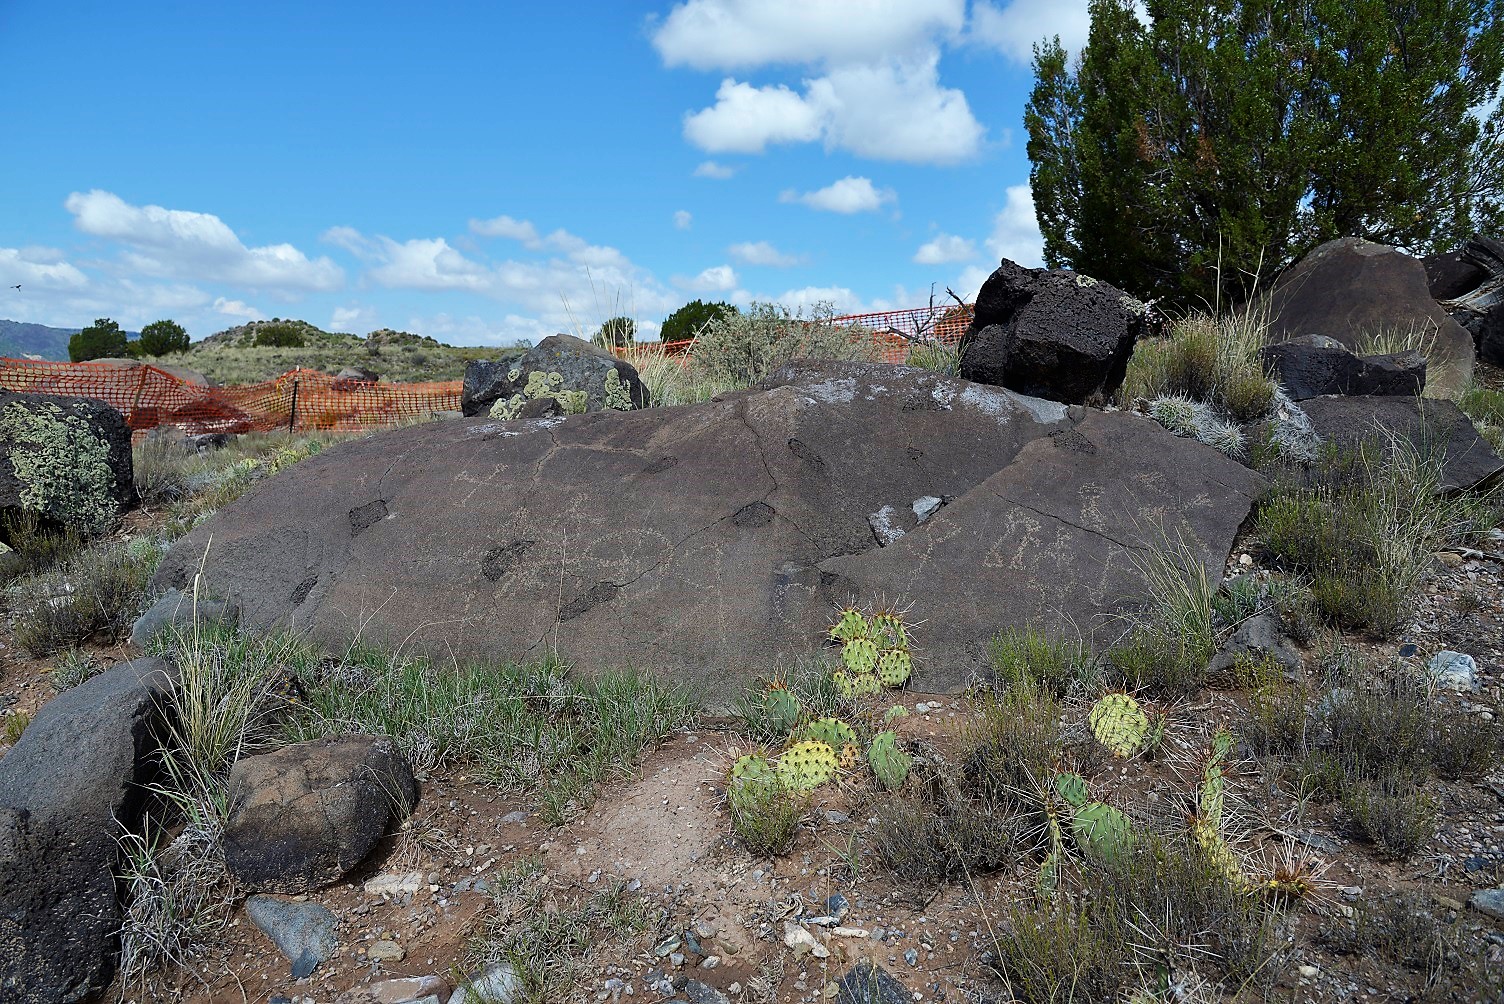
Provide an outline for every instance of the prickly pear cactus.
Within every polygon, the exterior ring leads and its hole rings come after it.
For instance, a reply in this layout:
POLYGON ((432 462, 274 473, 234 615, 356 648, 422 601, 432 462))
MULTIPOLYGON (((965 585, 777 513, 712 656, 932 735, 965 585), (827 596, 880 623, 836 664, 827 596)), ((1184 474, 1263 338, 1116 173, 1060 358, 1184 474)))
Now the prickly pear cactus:
POLYGON ((877 666, 879 654, 876 644, 870 639, 865 637, 857 637, 846 641, 842 648, 842 662, 847 671, 854 675, 872 674, 877 666))
POLYGON ((801 713, 800 704, 796 696, 779 682, 775 681, 763 694, 761 700, 761 713, 772 731, 786 735, 796 726, 801 713))
POLYGON ((800 733, 801 738, 821 741, 837 749, 856 741, 856 732, 848 723, 833 717, 826 717, 812 720, 804 726, 800 733))
POLYGON ((1100 801, 1090 800, 1084 779, 1075 774, 1061 773, 1054 778, 1055 789, 1066 803, 1071 806, 1070 830, 1073 839, 1086 855, 1102 862, 1118 863, 1135 842, 1132 824, 1121 811, 1100 801))
POLYGON ((792 744, 778 757, 777 768, 779 774, 790 788, 808 790, 834 779, 839 769, 839 756, 829 744, 815 740, 805 740, 792 744))
POLYGON ((893 688, 902 686, 909 678, 912 672, 912 660, 907 650, 900 648, 890 648, 880 655, 876 669, 876 676, 883 686, 893 688))
POLYGON ((736 781, 769 777, 773 773, 768 759, 763 754, 757 753, 742 755, 734 762, 730 772, 731 778, 736 781))
POLYGON ((757 752, 739 757, 733 764, 729 774, 727 789, 727 797, 733 806, 745 806, 749 803, 755 803, 759 794, 757 787, 777 783, 778 777, 765 755, 757 752))
POLYGON ((907 648, 909 642, 907 630, 899 614, 891 610, 878 611, 872 618, 870 634, 881 648, 907 648))
POLYGON ((1115 692, 1106 694, 1095 703, 1088 716, 1088 723, 1098 741, 1118 758, 1128 758, 1144 749, 1150 731, 1149 719, 1137 702, 1128 694, 1115 692))
POLYGON ((829 630, 829 636, 832 640, 843 643, 848 642, 854 639, 868 637, 870 630, 870 625, 866 617, 858 608, 848 607, 842 610, 836 622, 829 630))
POLYGON ((896 733, 890 729, 877 734, 873 739, 868 749, 868 761, 879 782, 883 787, 891 789, 901 786, 906 779, 912 765, 912 757, 899 747, 896 733))

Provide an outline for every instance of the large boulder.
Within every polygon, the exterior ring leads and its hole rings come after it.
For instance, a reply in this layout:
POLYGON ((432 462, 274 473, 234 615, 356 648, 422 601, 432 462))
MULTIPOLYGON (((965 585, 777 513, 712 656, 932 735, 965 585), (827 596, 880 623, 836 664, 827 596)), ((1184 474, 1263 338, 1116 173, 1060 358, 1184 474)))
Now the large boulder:
POLYGON ((1463 295, 1476 289, 1488 276, 1487 270, 1467 258, 1462 250, 1427 256, 1421 260, 1425 269, 1429 292, 1435 300, 1449 300, 1463 295))
POLYGON ((100 401, 86 398, 0 392, 0 507, 0 512, 24 510, 54 522, 96 532, 116 521, 122 509, 136 501, 132 462, 131 431, 119 411, 100 401))
POLYGON ((965 379, 1009 388, 1020 393, 1068 403, 1103 403, 1121 384, 1136 340, 1146 327, 1146 305, 1111 285, 1070 271, 1027 268, 1005 259, 983 284, 976 301, 975 312, 963 344, 959 373, 965 379))
POLYGON ((1424 457, 1434 457, 1442 466, 1442 491, 1470 490, 1494 481, 1504 469, 1504 462, 1480 435, 1465 414, 1452 401, 1398 397, 1318 397, 1300 403, 1320 439, 1349 450, 1364 444, 1378 447, 1384 455, 1391 454, 1397 445, 1407 445, 1424 457))
POLYGON ((1469 240, 1459 254, 1463 264, 1471 266, 1480 277, 1469 288, 1455 293, 1442 303, 1454 319, 1471 333, 1480 357, 1495 365, 1504 365, 1504 242, 1480 236, 1469 240))
POLYGON ((1268 315, 1268 339, 1276 343, 1313 334, 1328 336, 1350 349, 1358 349, 1364 337, 1396 332, 1419 332, 1429 344, 1426 393, 1433 397, 1457 398, 1471 381, 1474 359, 1473 339, 1432 297, 1423 263, 1391 247, 1352 237, 1324 243, 1279 277, 1263 305, 1268 315))
POLYGON ((361 862, 417 803, 417 788, 410 766, 390 738, 353 735, 290 745, 262 755, 243 757, 232 768, 229 784, 230 813, 224 832, 225 860, 231 875, 245 888, 259 892, 305 893, 335 882, 361 862))
POLYGON ((1359 356, 1335 340, 1323 335, 1310 335, 1262 348, 1262 358, 1291 400, 1299 401, 1325 395, 1378 396, 1420 396, 1426 383, 1427 361, 1419 352, 1411 351, 1387 355, 1359 356))
POLYGON ((109 984, 114 964, 113 940, 120 923, 113 870, 118 858, 117 837, 139 823, 148 784, 156 779, 155 755, 162 741, 174 675, 162 660, 146 659, 116 666, 46 703, 14 746, 0 761, 0 1000, 22 1004, 51 1004, 78 1001, 109 984))
POLYGON ((156 574, 158 589, 188 584, 205 555, 209 589, 239 604, 243 623, 256 630, 294 624, 333 647, 355 638, 451 658, 530 659, 557 651, 585 672, 630 664, 697 681, 722 696, 818 647, 835 609, 849 602, 912 602, 924 649, 918 687, 959 688, 981 664, 986 641, 1003 625, 1022 624, 1047 607, 1090 632, 1146 594, 1128 556, 1187 524, 1209 569, 1224 560, 1259 478, 1216 452, 1132 415, 1091 413, 914 368, 877 364, 800 362, 784 367, 763 387, 696 406, 512 422, 471 419, 392 430, 332 448, 263 482, 179 541, 156 574))
POLYGON ((467 416, 496 414, 495 408, 502 407, 505 417, 524 417, 522 413, 534 400, 555 399, 564 412, 574 414, 611 409, 622 410, 647 408, 651 395, 633 366, 608 351, 574 336, 556 334, 541 341, 518 360, 507 362, 476 361, 468 364, 462 389, 461 410, 467 416))

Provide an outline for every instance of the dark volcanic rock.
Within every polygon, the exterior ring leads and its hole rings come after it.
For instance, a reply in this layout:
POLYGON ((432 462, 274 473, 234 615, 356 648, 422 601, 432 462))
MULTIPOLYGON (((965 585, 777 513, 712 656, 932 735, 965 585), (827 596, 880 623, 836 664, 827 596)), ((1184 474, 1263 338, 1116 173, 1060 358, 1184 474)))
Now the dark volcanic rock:
POLYGON ((242 758, 232 769, 229 788, 231 809, 224 833, 225 862, 231 874, 246 888, 261 892, 303 893, 333 883, 361 862, 375 846, 417 803, 417 790, 411 769, 390 738, 354 735, 290 745, 266 754, 242 758))
POLYGON ((270 478, 181 540, 163 563, 154 584, 163 589, 190 581, 211 538, 206 587, 240 605, 243 623, 255 629, 294 623, 332 646, 355 637, 456 658, 522 659, 557 650, 585 673, 628 664, 699 681, 724 695, 786 660, 815 651, 835 609, 847 602, 913 601, 913 618, 925 622, 919 686, 955 688, 979 665, 978 655, 994 632, 1055 602, 1085 630, 1144 593, 1125 555, 1150 541, 1161 514, 1174 527, 1186 512, 1210 568, 1223 561, 1259 478, 1213 451, 1128 414, 1101 415, 905 367, 852 363, 795 363, 776 373, 766 387, 697 406, 517 422, 470 420, 411 427, 343 444, 270 478), (380 501, 388 515, 355 533, 350 515, 380 501))
POLYGON ((1335 340, 1321 335, 1310 335, 1264 347, 1262 356, 1290 398, 1297 401, 1323 395, 1418 396, 1424 390, 1427 367, 1426 358, 1413 351, 1389 355, 1361 357, 1350 351, 1335 340))
POLYGON ((1450 401, 1396 397, 1321 397, 1300 403, 1320 438, 1348 447, 1371 442, 1387 450, 1395 438, 1412 444, 1424 456, 1436 450, 1443 464, 1443 490, 1471 489, 1495 477, 1504 467, 1504 463, 1475 430, 1470 420, 1450 401))
POLYGON ((15 746, 0 759, 0 1000, 28 1004, 79 1001, 108 984, 113 970, 113 940, 120 923, 113 872, 118 856, 117 837, 138 824, 147 784, 156 779, 153 756, 159 747, 173 676, 162 660, 147 659, 117 666, 65 692, 44 705, 15 746))
MULTIPOLYGON (((606 350, 573 336, 558 334, 544 339, 519 359, 508 362, 472 362, 467 367, 462 391, 461 410, 465 416, 488 415, 495 403, 523 393, 533 373, 556 377, 559 391, 582 391, 586 395, 584 411, 593 412, 607 407, 607 382, 612 372, 627 394, 632 408, 641 409, 650 403, 650 391, 640 380, 635 367, 606 350)), ((514 417, 536 417, 540 406, 530 401, 525 406, 519 401, 522 409, 514 417)))
POLYGON ((116 516, 120 510, 136 501, 132 464, 131 431, 119 411, 95 399, 0 392, 0 506, 0 510, 26 510, 53 521, 97 531, 116 516))
POLYGON ((1136 339, 1144 330, 1145 305, 1113 286, 1067 270, 1029 269, 1005 259, 982 286, 963 348, 959 371, 963 378, 1049 399, 1078 404, 1105 400, 1121 383, 1136 339))
POLYGON ((1390 247, 1353 238, 1346 238, 1324 243, 1279 277, 1266 301, 1270 342, 1284 341, 1312 334, 1325 335, 1353 349, 1365 334, 1418 330, 1433 340, 1428 356, 1427 392, 1432 396, 1455 398, 1471 381, 1475 351, 1472 337, 1437 304, 1430 291, 1423 263, 1390 247))
POLYGON ((496 401, 510 396, 513 392, 513 383, 508 374, 517 367, 516 359, 498 361, 476 360, 467 363, 462 385, 461 410, 466 417, 486 414, 496 401))
POLYGON ((1440 254, 1427 256, 1422 259, 1431 296, 1437 300, 1449 300, 1470 292, 1478 287, 1488 275, 1487 270, 1466 259, 1462 250, 1440 254))

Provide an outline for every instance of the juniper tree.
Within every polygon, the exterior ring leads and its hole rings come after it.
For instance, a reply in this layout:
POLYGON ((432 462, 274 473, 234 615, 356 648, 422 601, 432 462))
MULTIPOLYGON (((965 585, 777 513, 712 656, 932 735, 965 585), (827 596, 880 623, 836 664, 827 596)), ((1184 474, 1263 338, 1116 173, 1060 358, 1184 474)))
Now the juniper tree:
POLYGON ((1454 246, 1471 232, 1504 224, 1504 150, 1498 140, 1504 118, 1496 105, 1484 122, 1482 110, 1497 98, 1504 69, 1504 0, 1148 0, 1146 23, 1129 0, 1091 0, 1091 32, 1078 60, 1070 61, 1058 39, 1035 47, 1035 84, 1025 112, 1032 187, 1049 265, 1075 268, 1139 293, 1197 305, 1248 292, 1256 275, 1270 276, 1321 241, 1348 234, 1383 241, 1420 253, 1454 246))

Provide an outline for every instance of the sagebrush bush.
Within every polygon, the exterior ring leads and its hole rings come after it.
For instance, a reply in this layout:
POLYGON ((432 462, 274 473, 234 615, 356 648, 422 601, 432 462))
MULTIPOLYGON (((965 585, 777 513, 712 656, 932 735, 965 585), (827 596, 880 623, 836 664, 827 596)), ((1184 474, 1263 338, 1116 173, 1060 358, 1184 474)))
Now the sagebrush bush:
POLYGON ((1028 804, 1059 765, 1063 752, 1059 701, 1053 687, 1030 676, 1019 677, 1003 692, 983 692, 979 705, 980 719, 965 734, 970 748, 963 767, 963 775, 972 792, 1001 805, 1028 804))
POLYGON ((876 358, 876 350, 868 330, 832 324, 835 314, 831 303, 817 303, 806 318, 802 308, 796 312, 778 304, 754 302, 745 313, 726 315, 711 322, 696 339, 690 351, 689 367, 701 378, 736 387, 750 387, 762 381, 784 363, 801 357, 842 360, 876 358))

